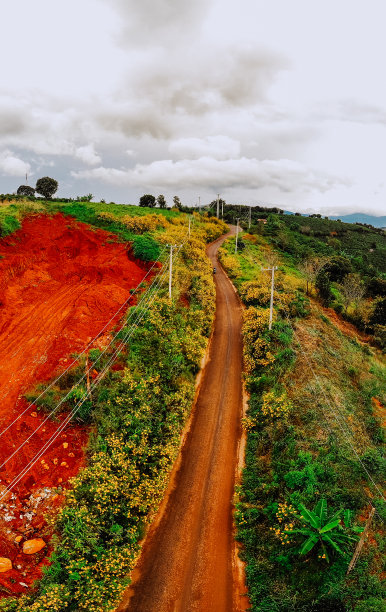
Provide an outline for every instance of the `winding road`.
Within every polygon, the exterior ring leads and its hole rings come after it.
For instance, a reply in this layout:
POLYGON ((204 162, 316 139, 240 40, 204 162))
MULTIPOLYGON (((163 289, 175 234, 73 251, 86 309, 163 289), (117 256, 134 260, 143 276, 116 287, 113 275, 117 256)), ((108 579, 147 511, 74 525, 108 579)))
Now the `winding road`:
POLYGON ((167 496, 157 518, 148 533, 139 562, 133 576, 133 582, 126 592, 118 611, 124 612, 240 612, 249 608, 235 547, 232 520, 232 500, 241 434, 242 394, 242 363, 241 306, 233 287, 217 260, 217 250, 226 237, 222 237, 208 247, 208 254, 217 271, 215 278, 216 288, 216 315, 208 360, 203 371, 191 422, 167 496))

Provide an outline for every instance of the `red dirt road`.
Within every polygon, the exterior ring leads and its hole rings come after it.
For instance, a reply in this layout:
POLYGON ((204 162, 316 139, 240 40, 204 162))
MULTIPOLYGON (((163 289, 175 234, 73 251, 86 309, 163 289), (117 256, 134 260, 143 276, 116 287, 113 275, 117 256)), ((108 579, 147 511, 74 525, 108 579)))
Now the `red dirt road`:
MULTIPOLYGON (((28 405, 21 396, 39 382, 47 381, 64 370, 71 362, 71 354, 81 352, 92 338, 96 336, 130 295, 130 290, 140 282, 146 273, 145 267, 128 258, 126 245, 116 243, 116 237, 104 231, 96 230, 59 214, 54 216, 35 216, 26 219, 18 232, 0 240, 0 371, 0 466, 35 430, 45 419, 33 406, 3 434, 5 430, 28 405)), ((39 537, 48 541, 51 533, 43 516, 47 513, 54 514, 62 502, 62 496, 55 495, 54 487, 66 485, 67 481, 79 471, 84 459, 83 447, 87 444, 88 433, 85 428, 71 425, 62 433, 9 496, 0 501, 0 557, 10 558, 14 569, 0 574, 0 594, 24 592, 39 574, 41 567, 50 551, 49 546, 36 555, 27 556, 20 551, 24 540, 39 537), (14 541, 22 536, 21 542, 14 541)), ((0 494, 57 429, 57 423, 49 420, 12 459, 0 469, 0 494)), ((98 338, 92 348, 101 347, 117 321, 117 316, 107 327, 103 337, 98 338)))
POLYGON ((224 237, 209 246, 209 256, 218 270, 215 278, 217 291, 215 324, 208 362, 204 369, 190 429, 182 449, 179 466, 170 486, 170 491, 158 518, 149 531, 133 580, 119 608, 119 612, 226 612, 248 610, 248 599, 243 595, 245 588, 240 580, 236 560, 232 520, 232 503, 239 442, 241 437, 242 381, 241 306, 230 282, 217 261, 217 250, 224 237))

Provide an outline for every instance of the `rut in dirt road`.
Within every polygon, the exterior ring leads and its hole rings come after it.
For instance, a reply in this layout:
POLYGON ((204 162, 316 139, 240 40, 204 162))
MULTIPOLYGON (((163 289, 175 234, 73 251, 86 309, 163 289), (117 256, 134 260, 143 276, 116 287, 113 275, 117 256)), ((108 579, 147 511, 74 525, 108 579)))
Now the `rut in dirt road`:
POLYGON ((190 429, 181 452, 180 463, 170 488, 170 492, 161 515, 149 532, 133 580, 119 608, 120 612, 237 612, 248 609, 248 601, 243 594, 245 587, 237 577, 232 520, 232 501, 239 443, 241 435, 242 393, 242 365, 241 306, 230 282, 217 262, 217 251, 225 237, 209 246, 208 253, 213 265, 217 266, 216 283, 216 316, 208 363, 204 370, 190 429))

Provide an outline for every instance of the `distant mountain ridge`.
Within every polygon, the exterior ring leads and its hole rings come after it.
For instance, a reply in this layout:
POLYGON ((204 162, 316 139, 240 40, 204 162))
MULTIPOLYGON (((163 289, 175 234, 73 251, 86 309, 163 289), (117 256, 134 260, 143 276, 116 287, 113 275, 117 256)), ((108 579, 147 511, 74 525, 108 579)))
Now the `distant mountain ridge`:
MULTIPOLYGON (((364 213, 353 213, 346 215, 328 215, 328 218, 332 220, 336 220, 340 219, 342 222, 351 223, 360 223, 372 225, 373 227, 380 228, 386 228, 386 216, 380 216, 368 215, 364 213)), ((284 214, 294 215, 293 211, 286 211, 285 209, 284 214)), ((302 216, 306 217, 310 216, 310 214, 302 213, 302 216)))
POLYGON ((352 223, 363 223, 372 225, 373 227, 382 228, 386 228, 386 216, 379 216, 368 215, 364 213, 354 213, 346 215, 330 216, 328 218, 335 220, 339 219, 343 222, 352 223))

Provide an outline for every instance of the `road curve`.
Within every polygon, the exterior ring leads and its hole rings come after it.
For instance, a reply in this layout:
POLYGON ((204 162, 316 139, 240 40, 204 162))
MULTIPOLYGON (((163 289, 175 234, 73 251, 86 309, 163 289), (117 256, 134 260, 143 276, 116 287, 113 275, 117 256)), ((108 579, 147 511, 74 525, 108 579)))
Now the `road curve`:
POLYGON ((237 295, 217 260, 217 250, 226 237, 222 237, 208 247, 208 254, 217 271, 215 278, 216 288, 216 315, 208 362, 204 369, 190 428, 181 452, 180 462, 161 515, 149 532, 136 570, 133 575, 133 583, 126 592, 118 612, 240 612, 249 608, 247 598, 243 596, 244 586, 237 577, 232 524, 232 501, 238 448, 241 434, 242 392, 242 363, 241 308, 237 295))

